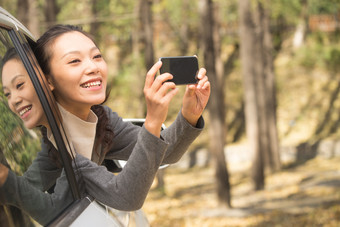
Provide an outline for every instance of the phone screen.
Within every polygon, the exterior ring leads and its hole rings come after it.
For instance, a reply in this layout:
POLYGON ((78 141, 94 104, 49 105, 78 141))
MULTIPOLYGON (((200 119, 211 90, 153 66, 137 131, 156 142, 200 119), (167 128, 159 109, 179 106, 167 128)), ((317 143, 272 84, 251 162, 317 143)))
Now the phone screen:
POLYGON ((178 57, 163 57, 159 59, 162 61, 162 66, 160 69, 160 73, 162 74, 166 72, 167 72, 173 75, 173 79, 169 81, 173 81, 176 85, 187 84, 193 84, 197 83, 197 76, 199 68, 198 67, 198 60, 196 56, 180 56, 178 57))

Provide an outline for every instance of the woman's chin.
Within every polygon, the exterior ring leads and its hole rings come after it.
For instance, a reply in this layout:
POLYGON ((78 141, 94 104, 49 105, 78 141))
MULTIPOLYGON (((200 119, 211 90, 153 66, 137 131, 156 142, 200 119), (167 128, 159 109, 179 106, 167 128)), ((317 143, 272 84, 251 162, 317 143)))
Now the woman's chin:
POLYGON ((105 95, 94 99, 93 99, 91 103, 94 105, 99 105, 103 103, 105 101, 106 97, 105 95))

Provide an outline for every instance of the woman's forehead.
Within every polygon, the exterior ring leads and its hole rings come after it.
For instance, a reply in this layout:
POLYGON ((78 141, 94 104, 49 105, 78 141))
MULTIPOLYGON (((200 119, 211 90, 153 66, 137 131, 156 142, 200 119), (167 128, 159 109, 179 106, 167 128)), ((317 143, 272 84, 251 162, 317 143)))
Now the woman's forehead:
POLYGON ((54 42, 53 48, 53 52, 65 52, 81 50, 96 47, 95 43, 88 37, 80 32, 76 31, 71 31, 73 32, 69 32, 65 33, 57 38, 54 42))
POLYGON ((5 63, 3 66, 2 71, 2 82, 4 87, 8 86, 11 83, 18 78, 24 78, 28 76, 28 74, 22 62, 19 60, 15 58, 13 58, 5 63))

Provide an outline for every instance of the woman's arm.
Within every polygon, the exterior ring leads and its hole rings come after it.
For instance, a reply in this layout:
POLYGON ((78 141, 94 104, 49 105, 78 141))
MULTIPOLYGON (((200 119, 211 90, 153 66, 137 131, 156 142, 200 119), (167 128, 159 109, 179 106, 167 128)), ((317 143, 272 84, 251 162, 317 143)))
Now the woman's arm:
POLYGON ((137 142, 133 149, 130 157, 123 169, 118 175, 111 174, 105 167, 100 166, 79 155, 76 156, 75 160, 85 182, 87 192, 99 201, 118 210, 130 211, 139 209, 142 207, 155 176, 162 161, 168 145, 164 141, 150 133, 143 127, 142 127, 137 137, 137 142))
POLYGON ((0 204, 12 205, 17 207, 21 209, 42 225, 46 225, 51 221, 66 207, 70 204, 73 200, 65 174, 58 179, 56 185, 55 189, 55 193, 51 194, 46 193, 39 190, 30 184, 22 177, 17 176, 16 174, 11 171, 8 171, 8 175, 6 180, 0 189, 0 204))
POLYGON ((54 149, 53 145, 51 147, 46 143, 42 141, 42 151, 38 152, 37 156, 24 174, 23 176, 28 183, 29 183, 41 191, 45 191, 51 188, 55 184, 57 179, 60 175, 62 171, 62 168, 58 167, 55 161, 50 158, 49 153, 49 149, 54 149))
MULTIPOLYGON (((162 164, 171 164, 177 162, 183 155, 187 150, 189 146, 200 134, 204 127, 204 121, 202 117, 198 119, 196 127, 193 127, 183 116, 180 111, 175 121, 171 125, 161 132, 161 138, 169 144, 165 155, 162 164)), ((110 150, 106 155, 106 159, 128 160, 136 144, 138 135, 142 127, 131 124, 130 122, 125 122, 115 113, 109 108, 105 107, 106 111, 108 111, 110 117, 110 121, 113 125, 111 126, 115 129, 114 132, 113 144, 110 150)))
POLYGON ((172 164, 178 162, 183 155, 187 150, 194 140, 199 136, 202 131, 204 127, 204 121, 203 116, 199 118, 196 123, 196 127, 192 126, 183 116, 180 111, 175 121, 167 128, 161 132, 161 136, 169 145, 164 158, 163 164, 172 164))

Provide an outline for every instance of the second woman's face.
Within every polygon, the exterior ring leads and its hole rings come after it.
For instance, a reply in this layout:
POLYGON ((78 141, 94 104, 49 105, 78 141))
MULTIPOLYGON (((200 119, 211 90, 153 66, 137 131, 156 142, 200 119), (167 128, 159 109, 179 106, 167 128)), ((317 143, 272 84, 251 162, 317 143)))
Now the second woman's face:
POLYGON ((52 55, 50 63, 51 69, 50 81, 56 99, 65 109, 81 118, 86 118, 91 106, 97 104, 101 104, 105 99, 106 94, 107 72, 107 65, 102 56, 99 50, 92 40, 80 32, 75 31, 63 34, 54 41, 50 48, 52 55))
POLYGON ((25 126, 30 129, 40 125, 48 126, 47 120, 42 107, 39 99, 36 93, 32 83, 26 70, 22 62, 16 59, 11 59, 5 63, 2 69, 2 83, 4 95, 7 97, 9 108, 23 120, 25 126))

